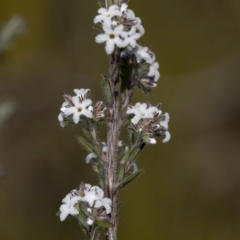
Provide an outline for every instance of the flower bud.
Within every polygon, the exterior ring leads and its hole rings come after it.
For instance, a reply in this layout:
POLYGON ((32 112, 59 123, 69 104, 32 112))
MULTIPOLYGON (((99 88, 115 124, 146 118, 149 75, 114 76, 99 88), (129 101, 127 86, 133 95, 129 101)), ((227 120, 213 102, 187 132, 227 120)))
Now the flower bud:
POLYGON ((148 87, 153 88, 157 86, 158 85, 151 80, 147 78, 143 78, 139 80, 141 81, 140 82, 146 87, 148 87))
POLYGON ((94 222, 94 220, 89 218, 87 220, 87 224, 90 225, 92 225, 94 222))

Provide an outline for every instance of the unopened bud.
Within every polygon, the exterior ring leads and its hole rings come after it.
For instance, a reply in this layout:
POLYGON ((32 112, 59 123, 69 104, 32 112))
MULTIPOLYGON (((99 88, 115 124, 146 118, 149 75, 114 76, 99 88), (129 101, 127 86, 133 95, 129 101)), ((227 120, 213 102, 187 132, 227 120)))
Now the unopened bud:
POLYGON ((157 86, 157 84, 151 80, 146 78, 142 78, 140 81, 144 86, 153 88, 157 86))
POLYGON ((92 225, 94 222, 94 220, 89 218, 87 220, 87 224, 90 225, 92 225))
POLYGON ((87 212, 91 214, 92 214, 92 209, 91 208, 87 208, 87 212))
POLYGON ((72 97, 69 95, 68 94, 64 94, 63 96, 65 101, 70 105, 73 106, 74 105, 72 101, 72 97))
POLYGON ((81 197, 85 196, 85 192, 84 194, 85 185, 84 182, 81 182, 79 188, 79 194, 81 197))

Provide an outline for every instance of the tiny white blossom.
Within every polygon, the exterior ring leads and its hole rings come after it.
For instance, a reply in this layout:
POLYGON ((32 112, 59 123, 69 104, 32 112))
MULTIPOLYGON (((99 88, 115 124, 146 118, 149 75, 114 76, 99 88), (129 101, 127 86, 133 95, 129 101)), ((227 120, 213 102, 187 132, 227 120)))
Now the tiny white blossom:
POLYGON ((123 12, 121 13, 126 15, 128 19, 135 19, 135 13, 130 9, 128 9, 128 5, 125 3, 124 2, 121 6, 120 11, 123 12))
POLYGON ((165 118, 164 120, 160 122, 160 125, 166 129, 167 131, 168 127, 168 123, 170 119, 170 115, 167 113, 164 114, 165 118))
POLYGON ((73 98, 72 96, 72 101, 74 105, 75 106, 63 107, 62 106, 61 110, 64 114, 66 117, 72 115, 73 115, 73 120, 76 125, 79 122, 81 114, 88 118, 92 118, 92 113, 88 108, 92 103, 93 102, 89 99, 87 99, 81 100, 80 97, 76 96, 74 96, 73 98))
POLYGON ((129 6, 125 3, 121 4, 120 12, 121 10, 122 13, 126 12, 126 11, 128 7, 129 6))
POLYGON ((138 171, 138 167, 136 163, 134 163, 133 166, 133 173, 136 173, 138 171))
POLYGON ((58 119, 60 123, 61 128, 62 127, 64 127, 64 122, 63 124, 64 120, 64 114, 62 112, 58 115, 58 119))
POLYGON ((112 200, 108 198, 104 198, 104 192, 100 187, 96 186, 91 187, 91 185, 88 185, 87 188, 85 183, 85 189, 84 193, 85 195, 82 199, 82 201, 84 201, 88 203, 90 207, 98 208, 103 207, 106 209, 106 213, 108 214, 111 212, 111 208, 112 200))
POLYGON ((73 196, 70 194, 69 194, 62 200, 63 203, 60 207, 60 220, 63 221, 65 220, 68 215, 78 215, 79 213, 79 212, 75 207, 75 206, 81 199, 81 197, 79 196, 73 196))
POLYGON ((135 19, 137 23, 134 27, 138 30, 138 31, 141 35, 142 37, 144 35, 145 31, 145 30, 141 23, 141 19, 138 17, 135 19))
POLYGON ((92 209, 91 208, 87 208, 87 212, 91 214, 92 214, 92 209))
POLYGON ((123 26, 121 25, 113 29, 103 26, 104 33, 102 34, 97 35, 95 39, 97 43, 102 43, 106 42, 106 44, 105 49, 107 54, 112 54, 114 50, 115 44, 117 47, 121 47, 123 43, 123 41, 120 37, 120 36, 123 32, 123 26))
POLYGON ((158 70, 159 69, 159 65, 158 62, 154 62, 154 63, 150 65, 149 69, 148 76, 150 76, 154 78, 154 82, 158 81, 160 77, 160 74, 158 70))
POLYGON ((87 219, 87 224, 91 226, 94 222, 94 220, 90 218, 87 219))
POLYGON ((148 138, 148 143, 152 144, 156 144, 156 139, 152 138, 148 138))
POLYGON ((99 23, 103 23, 104 25, 109 26, 111 25, 112 18, 116 16, 120 16, 123 14, 120 11, 118 6, 117 5, 113 5, 108 8, 110 9, 100 8, 98 11, 99 15, 98 15, 94 18, 94 22, 95 24, 99 23))
POLYGON ((170 140, 171 136, 168 130, 167 132, 166 130, 165 134, 165 138, 161 141, 164 143, 168 142, 170 140))
POLYGON ((97 199, 94 205, 95 208, 99 208, 103 206, 105 209, 107 214, 109 214, 111 211, 112 200, 109 198, 104 198, 104 193, 102 189, 98 187, 97 189, 96 187, 96 192, 99 198, 100 199, 97 199))
POLYGON ((134 54, 138 63, 139 63, 143 60, 150 64, 154 63, 155 59, 156 58, 154 53, 147 47, 144 47, 138 44, 137 44, 135 48, 133 48, 129 46, 123 51, 122 50, 121 56, 130 55, 134 54))
POLYGON ((98 157, 93 153, 89 153, 86 157, 86 163, 89 164, 92 158, 93 159, 98 157))
POLYGON ((131 120, 131 121, 133 124, 137 124, 138 123, 140 119, 145 119, 149 118, 150 119, 154 117, 154 113, 158 112, 160 113, 161 111, 156 107, 148 107, 146 103, 136 103, 135 106, 130 106, 127 111, 126 113, 129 114, 134 114, 134 116, 131 120))
POLYGON ((90 89, 86 89, 80 88, 82 89, 74 89, 74 91, 77 96, 81 96, 83 99, 89 90, 90 92, 90 89))
POLYGON ((136 41, 138 39, 141 37, 141 34, 136 31, 137 29, 134 27, 133 27, 128 31, 122 31, 122 33, 120 34, 123 39, 123 42, 121 46, 123 48, 128 46, 132 46, 130 47, 135 48, 137 44, 136 41))
POLYGON ((95 202, 95 201, 99 199, 99 197, 96 193, 96 190, 97 186, 95 186, 91 187, 89 190, 85 190, 84 192, 85 196, 81 199, 84 201, 88 203, 90 207, 93 207, 95 202))

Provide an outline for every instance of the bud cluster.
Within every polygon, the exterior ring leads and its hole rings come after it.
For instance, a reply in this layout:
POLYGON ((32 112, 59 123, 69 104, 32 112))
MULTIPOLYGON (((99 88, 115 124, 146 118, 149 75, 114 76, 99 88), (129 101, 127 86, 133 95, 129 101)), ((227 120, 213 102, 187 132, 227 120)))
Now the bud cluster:
POLYGON ((96 121, 100 120, 104 118, 104 112, 106 109, 105 105, 101 102, 97 102, 95 106, 93 108, 92 104, 92 100, 88 98, 89 89, 74 89, 74 91, 76 95, 75 96, 71 96, 67 94, 64 94, 64 101, 60 110, 62 110, 61 111, 58 117, 60 124, 63 128, 68 123, 73 123, 77 124, 78 123, 82 120, 87 118, 92 119, 96 121))
POLYGON ((81 221, 83 221, 88 225, 92 225, 97 219, 98 221, 102 220, 106 221, 108 219, 108 215, 111 211, 112 200, 108 198, 104 197, 104 191, 100 187, 96 186, 92 186, 88 184, 81 183, 79 189, 75 189, 70 192, 62 201, 62 205, 60 207, 60 211, 59 213, 61 221, 64 221, 67 217, 69 215, 80 217, 81 221))
POLYGON ((160 109, 161 105, 160 104, 156 107, 152 107, 150 103, 145 103, 141 104, 136 102, 135 106, 130 106, 127 111, 127 114, 133 115, 135 116, 131 119, 132 125, 128 128, 131 130, 138 136, 140 136, 142 140, 146 143, 151 144, 155 144, 156 142, 155 137, 159 136, 163 136, 164 137, 163 141, 164 143, 169 141, 170 139, 170 134, 168 131, 168 124, 170 117, 168 113, 163 114, 161 110, 160 109))
POLYGON ((119 48, 124 48, 129 46, 135 49, 136 45, 136 42, 145 32, 143 27, 141 23, 141 19, 135 16, 134 12, 132 10, 128 9, 128 5, 125 3, 120 6, 115 5, 111 5, 108 9, 104 8, 100 8, 98 11, 99 15, 94 18, 94 22, 97 28, 104 32, 100 34, 96 37, 96 43, 101 43, 106 42, 105 50, 107 54, 112 54, 115 48, 115 46, 119 48))

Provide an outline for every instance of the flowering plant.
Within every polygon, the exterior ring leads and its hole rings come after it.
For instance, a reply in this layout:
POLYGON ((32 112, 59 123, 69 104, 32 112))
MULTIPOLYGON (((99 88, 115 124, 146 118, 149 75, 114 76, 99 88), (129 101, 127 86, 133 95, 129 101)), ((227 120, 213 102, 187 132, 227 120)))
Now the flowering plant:
POLYGON ((171 139, 168 130, 169 114, 161 112, 161 104, 153 106, 149 103, 137 103, 131 106, 131 101, 134 89, 138 87, 146 96, 155 88, 160 77, 158 64, 154 52, 148 47, 141 46, 136 42, 145 32, 140 18, 135 16, 134 12, 128 8, 127 0, 106 0, 105 5, 98 10, 98 14, 94 19, 95 28, 101 32, 96 37, 96 43, 105 43, 105 50, 109 58, 109 71, 108 76, 102 76, 101 84, 105 101, 100 101, 95 104, 92 102, 89 89, 74 89, 75 96, 64 94, 64 100, 58 118, 62 127, 71 124, 83 124, 83 136, 77 136, 78 141, 89 153, 86 158, 87 164, 92 164, 94 172, 98 175, 100 187, 82 183, 78 188, 71 191, 62 201, 59 214, 61 222, 70 215, 76 217, 85 234, 89 239, 96 240, 102 237, 111 240, 117 240, 117 229, 118 213, 120 206, 117 201, 118 192, 139 176, 144 171, 137 167, 136 160, 145 145, 155 144, 157 136, 163 136, 162 142, 167 142, 171 139), (130 144, 124 144, 119 139, 120 131, 127 126, 130 137, 130 144), (107 124, 107 142, 102 142, 98 135, 100 123, 107 124))

